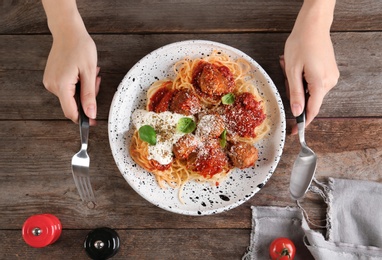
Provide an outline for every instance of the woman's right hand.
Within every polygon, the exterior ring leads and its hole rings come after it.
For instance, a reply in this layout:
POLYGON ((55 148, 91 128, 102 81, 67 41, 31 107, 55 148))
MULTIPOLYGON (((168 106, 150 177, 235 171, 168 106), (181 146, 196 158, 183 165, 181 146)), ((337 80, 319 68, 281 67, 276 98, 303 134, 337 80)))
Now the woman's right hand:
POLYGON ((59 1, 53 0, 53 3, 47 0, 43 2, 48 18, 48 24, 53 36, 53 44, 47 61, 43 79, 43 83, 46 89, 58 97, 65 116, 74 122, 78 123, 78 108, 75 99, 76 83, 81 80, 81 91, 80 95, 82 106, 86 115, 91 119, 90 123, 94 125, 97 111, 96 96, 98 92, 100 84, 100 77, 98 77, 99 68, 97 66, 97 52, 95 43, 87 31, 74 2, 74 6, 66 6, 67 4, 73 4, 72 0, 63 3, 59 1), (50 13, 51 4, 65 4, 62 8, 55 7, 50 13), (55 12, 58 10, 64 14, 62 17, 55 12))

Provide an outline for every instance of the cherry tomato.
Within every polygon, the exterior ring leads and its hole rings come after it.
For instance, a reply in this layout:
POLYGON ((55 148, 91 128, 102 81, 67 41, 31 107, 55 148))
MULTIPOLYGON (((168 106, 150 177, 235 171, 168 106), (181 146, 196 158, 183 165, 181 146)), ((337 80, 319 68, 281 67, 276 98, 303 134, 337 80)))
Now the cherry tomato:
POLYGON ((270 256, 272 260, 293 260, 295 256, 296 251, 294 243, 289 239, 284 237, 274 239, 270 245, 269 250, 270 256))

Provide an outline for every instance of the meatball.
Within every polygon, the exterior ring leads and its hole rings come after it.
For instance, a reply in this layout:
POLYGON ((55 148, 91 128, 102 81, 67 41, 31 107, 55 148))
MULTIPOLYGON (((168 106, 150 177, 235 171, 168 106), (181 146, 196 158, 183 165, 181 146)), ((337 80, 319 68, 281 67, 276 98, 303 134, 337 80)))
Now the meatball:
POLYGON ((220 146, 219 142, 213 138, 212 140, 208 140, 208 142, 204 142, 203 145, 198 148, 196 152, 191 153, 187 161, 187 166, 194 171, 198 172, 201 175, 207 178, 211 178, 212 176, 221 172, 228 166, 228 159, 224 151, 220 146))
POLYGON ((258 158, 258 152, 256 148, 252 145, 248 143, 242 142, 236 142, 230 147, 229 152, 228 154, 234 167, 236 167, 242 169, 250 167, 254 165, 258 158))
POLYGON ((195 134, 202 139, 218 138, 221 135, 225 128, 224 122, 221 116, 217 114, 206 114, 201 117, 198 123, 197 128, 195 134))
POLYGON ((198 146, 198 142, 197 138, 193 135, 192 134, 188 134, 183 136, 174 144, 173 148, 173 152, 176 158, 181 160, 186 159, 188 158, 190 154, 196 150, 198 146))
POLYGON ((225 66, 218 66, 214 64, 208 63, 204 63, 200 64, 199 73, 197 73, 196 82, 201 91, 206 94, 210 96, 221 96, 228 93, 232 92, 235 86, 233 75, 229 68, 225 66))
POLYGON ((201 111, 201 105, 199 100, 195 93, 190 90, 186 89, 182 89, 175 92, 172 99, 170 106, 170 111, 173 112, 185 115, 192 115, 197 113, 201 111))

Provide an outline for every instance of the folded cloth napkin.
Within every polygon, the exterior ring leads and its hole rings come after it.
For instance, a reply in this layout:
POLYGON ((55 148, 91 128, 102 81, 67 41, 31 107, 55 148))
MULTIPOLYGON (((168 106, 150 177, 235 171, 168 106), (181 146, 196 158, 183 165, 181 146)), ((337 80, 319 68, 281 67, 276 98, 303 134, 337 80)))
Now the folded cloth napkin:
POLYGON ((297 254, 294 259, 297 260, 305 260, 314 259, 307 248, 304 244, 303 239, 305 234, 302 228, 303 215, 301 210, 296 207, 252 207, 252 229, 249 249, 242 259, 249 260, 269 260, 270 258, 268 249, 273 240, 279 237, 285 237, 290 239, 295 245, 297 254))
POLYGON ((310 229, 301 207, 286 208, 276 207, 252 207, 253 213, 250 245, 243 259, 269 259, 268 248, 272 240, 277 237, 284 236, 290 238, 296 245, 296 259, 340 260, 344 259, 357 260, 371 260, 382 259, 382 183, 356 180, 349 180, 329 178, 327 185, 315 181, 317 186, 313 185, 310 189, 311 192, 320 194, 328 205, 327 216, 327 239, 319 232, 310 229))
MULTIPOLYGON (((302 227, 306 236, 305 241, 308 248, 316 259, 321 259, 325 260, 330 259, 350 259, 354 260, 365 259, 382 259, 382 184, 376 182, 357 180, 350 180, 329 178, 328 185, 321 184, 316 181, 323 189, 322 194, 328 205, 327 216, 327 241, 322 234, 310 229, 305 221, 303 222, 302 227)), ((312 190, 316 187, 315 185, 312 190)))

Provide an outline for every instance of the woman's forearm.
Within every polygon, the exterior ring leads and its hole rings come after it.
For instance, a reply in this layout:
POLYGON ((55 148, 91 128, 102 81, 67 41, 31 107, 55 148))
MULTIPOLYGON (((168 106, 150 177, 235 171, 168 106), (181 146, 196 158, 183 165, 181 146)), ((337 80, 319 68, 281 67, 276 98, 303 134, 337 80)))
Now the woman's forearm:
POLYGON ((57 34, 67 33, 71 33, 76 30, 86 30, 85 26, 77 8, 76 0, 42 0, 42 2, 47 18, 49 28, 54 38, 57 34))
MULTIPOLYGON (((306 27, 311 27, 320 28, 323 30, 329 31, 333 21, 334 11, 336 0, 305 0, 298 15, 295 23, 295 27, 297 26, 306 27)), ((295 28, 293 29, 299 29, 295 28)))

